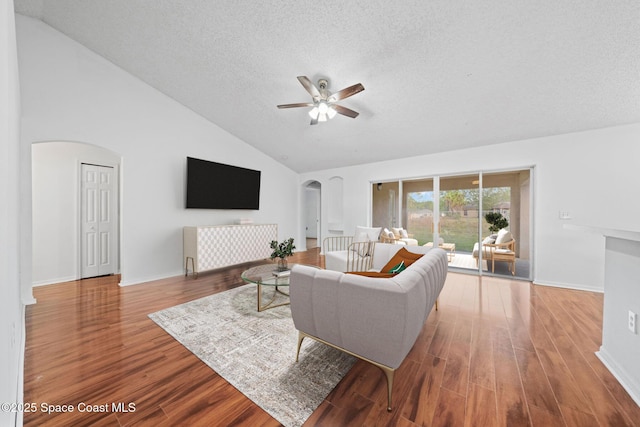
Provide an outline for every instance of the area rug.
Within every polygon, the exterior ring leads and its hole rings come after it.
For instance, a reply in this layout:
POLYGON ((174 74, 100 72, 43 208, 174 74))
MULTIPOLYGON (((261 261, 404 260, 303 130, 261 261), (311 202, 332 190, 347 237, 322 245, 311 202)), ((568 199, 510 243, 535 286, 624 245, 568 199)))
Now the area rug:
MULTIPOLYGON (((150 318, 242 393, 285 426, 301 426, 355 363, 355 358, 332 348, 309 339, 303 341, 299 362, 295 362, 297 335, 288 305, 257 312, 256 305, 256 285, 249 284, 150 314, 150 318)), ((274 288, 267 288, 264 292, 265 298, 270 297, 274 288)))

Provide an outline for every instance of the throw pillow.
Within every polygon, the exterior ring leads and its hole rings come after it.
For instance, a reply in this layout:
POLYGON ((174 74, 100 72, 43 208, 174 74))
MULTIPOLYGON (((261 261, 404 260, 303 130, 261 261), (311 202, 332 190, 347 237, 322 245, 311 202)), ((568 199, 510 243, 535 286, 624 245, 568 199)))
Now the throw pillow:
POLYGON ((391 269, 390 272, 390 273, 395 274, 397 274, 401 272, 406 269, 405 261, 404 260, 402 261, 391 269))
POLYGON ((381 270, 381 272, 389 272, 395 267, 403 261, 405 268, 410 266, 414 262, 418 259, 422 257, 422 254, 418 254, 408 251, 405 247, 401 247, 396 253, 381 270))
POLYGON ((404 229, 400 229, 400 234, 402 238, 409 238, 407 231, 404 229))
POLYGON ((495 243, 498 244, 510 242, 513 238, 511 232, 505 229, 501 229, 498 233, 495 243))
POLYGON ((366 231, 357 231, 355 235, 353 240, 354 244, 356 242, 366 242, 370 240, 366 231))
POLYGON ((492 236, 488 236, 481 242, 484 244, 494 244, 496 240, 497 239, 490 237, 492 236))
POLYGON ((379 239, 380 234, 382 230, 382 227, 370 227, 356 226, 355 236, 356 235, 357 235, 361 232, 363 232, 367 234, 368 238, 368 240, 373 241, 378 241, 379 239))

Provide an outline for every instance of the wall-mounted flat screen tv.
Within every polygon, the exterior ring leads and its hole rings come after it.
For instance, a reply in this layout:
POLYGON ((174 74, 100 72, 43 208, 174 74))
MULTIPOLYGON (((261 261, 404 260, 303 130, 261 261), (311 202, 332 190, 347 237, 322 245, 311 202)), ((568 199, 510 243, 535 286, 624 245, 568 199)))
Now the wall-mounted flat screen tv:
POLYGON ((236 209, 259 210, 261 175, 260 171, 188 157, 187 159, 186 208, 213 209, 236 209))

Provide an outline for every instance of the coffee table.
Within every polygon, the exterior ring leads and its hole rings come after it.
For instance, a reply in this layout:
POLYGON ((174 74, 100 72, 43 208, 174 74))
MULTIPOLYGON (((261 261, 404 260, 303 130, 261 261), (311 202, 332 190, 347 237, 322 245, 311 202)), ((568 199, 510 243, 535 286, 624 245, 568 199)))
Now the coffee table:
MULTIPOLYGON (((248 283, 255 283, 257 286, 257 310, 260 312, 267 309, 290 304, 289 300, 284 302, 275 304, 275 300, 278 294, 289 296, 288 292, 283 292, 279 287, 289 287, 290 274, 291 270, 287 270, 283 272, 278 272, 277 264, 273 263, 269 263, 250 268, 244 271, 241 275, 242 280, 248 283), (262 286, 274 287, 274 291, 270 301, 264 302, 262 296, 262 286)), ((289 264, 291 269, 296 264, 289 264)))

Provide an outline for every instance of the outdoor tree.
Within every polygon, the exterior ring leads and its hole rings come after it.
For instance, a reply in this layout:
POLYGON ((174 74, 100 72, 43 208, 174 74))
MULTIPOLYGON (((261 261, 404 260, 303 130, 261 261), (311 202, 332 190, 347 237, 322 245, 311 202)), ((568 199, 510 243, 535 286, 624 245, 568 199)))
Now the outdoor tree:
POLYGON ((458 190, 450 190, 445 192, 442 201, 443 212, 453 212, 462 210, 466 203, 466 199, 465 195, 462 191, 458 190))

